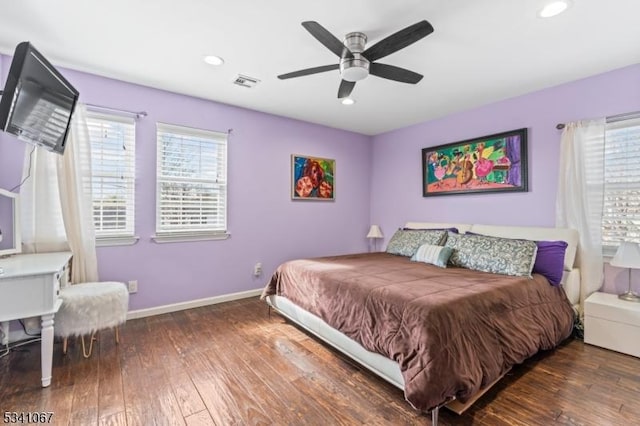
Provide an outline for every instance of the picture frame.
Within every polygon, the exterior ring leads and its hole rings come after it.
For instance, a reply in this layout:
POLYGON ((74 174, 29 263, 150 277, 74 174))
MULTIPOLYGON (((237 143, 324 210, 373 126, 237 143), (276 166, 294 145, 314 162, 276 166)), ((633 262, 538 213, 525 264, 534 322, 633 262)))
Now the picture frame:
POLYGON ((507 192, 528 192, 528 184, 527 128, 523 128, 422 149, 422 183, 423 197, 446 195, 488 193, 507 192))
POLYGON ((291 154, 291 200, 331 201, 335 200, 335 169, 336 161, 332 159, 310 156, 291 154))

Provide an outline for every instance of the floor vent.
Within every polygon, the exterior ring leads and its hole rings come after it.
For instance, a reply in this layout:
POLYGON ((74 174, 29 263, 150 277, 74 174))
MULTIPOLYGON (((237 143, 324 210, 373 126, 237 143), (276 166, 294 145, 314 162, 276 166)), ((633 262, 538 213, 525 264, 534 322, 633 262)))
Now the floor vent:
POLYGON ((234 84, 244 87, 251 88, 255 87, 260 81, 258 79, 251 77, 245 75, 239 74, 237 78, 234 80, 234 84))

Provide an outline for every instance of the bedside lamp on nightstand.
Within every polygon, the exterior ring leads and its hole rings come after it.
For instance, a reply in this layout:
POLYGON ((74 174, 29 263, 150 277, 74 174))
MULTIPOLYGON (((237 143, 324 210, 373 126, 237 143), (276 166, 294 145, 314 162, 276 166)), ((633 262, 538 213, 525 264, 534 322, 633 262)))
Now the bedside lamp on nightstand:
POLYGON ((370 239, 373 239, 374 251, 376 251, 376 239, 380 239, 384 237, 379 226, 377 225, 372 225, 370 228, 369 232, 366 237, 370 239))
POLYGON ((636 302, 640 302, 640 296, 632 291, 631 286, 631 269, 640 269, 640 247, 638 244, 625 241, 621 243, 615 255, 609 264, 616 267, 629 268, 629 283, 627 292, 623 293, 618 296, 621 300, 636 302))

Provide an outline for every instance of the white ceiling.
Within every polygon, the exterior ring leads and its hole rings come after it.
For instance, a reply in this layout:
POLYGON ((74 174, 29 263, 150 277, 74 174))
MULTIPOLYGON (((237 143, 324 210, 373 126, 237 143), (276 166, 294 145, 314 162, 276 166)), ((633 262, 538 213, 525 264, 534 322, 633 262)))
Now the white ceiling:
POLYGON ((640 62, 640 0, 573 0, 573 5, 566 13, 550 19, 538 19, 537 12, 549 0, 352 0, 348 1, 254 0, 235 1, 213 0, 57 0, 3 1, 0 12, 0 53, 12 54, 17 43, 28 39, 54 64, 153 87, 366 134, 373 135, 525 93, 640 62), (341 40, 347 32, 360 31, 368 35, 368 46, 395 32, 424 18, 433 25, 435 33, 379 61, 423 73, 424 79, 415 86, 370 76, 357 84, 352 94, 357 104, 343 107, 336 97, 340 80, 338 70, 287 80, 276 79, 279 74, 337 62, 338 58, 301 27, 301 21, 315 20, 341 40), (239 72, 262 81, 251 90, 231 84, 239 72), (202 62, 206 53, 224 57, 225 65, 215 68, 202 62))

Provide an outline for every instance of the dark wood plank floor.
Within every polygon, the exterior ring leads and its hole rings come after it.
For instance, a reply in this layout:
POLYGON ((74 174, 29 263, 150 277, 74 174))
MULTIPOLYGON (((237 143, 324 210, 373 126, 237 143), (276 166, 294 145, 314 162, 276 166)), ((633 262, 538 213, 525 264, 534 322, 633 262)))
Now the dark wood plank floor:
MULTIPOLYGON (((71 343, 68 356, 61 356, 61 343, 56 343, 52 387, 40 388, 40 344, 30 345, 0 360, 0 412, 49 411, 54 413, 54 424, 89 425, 177 425, 284 424, 292 425, 361 424, 374 425, 405 424, 430 425, 430 417, 412 410, 399 390, 370 374, 274 314, 269 319, 266 306, 255 298, 130 321, 121 330, 121 345, 115 346, 112 331, 101 332, 93 358, 82 359, 78 345, 71 343)), ((441 409, 440 425, 611 425, 636 424, 640 418, 640 359, 586 345, 578 340, 570 340, 554 351, 540 354, 517 367, 462 416, 441 409)))

